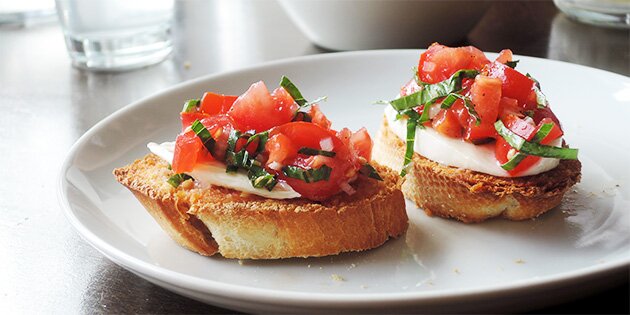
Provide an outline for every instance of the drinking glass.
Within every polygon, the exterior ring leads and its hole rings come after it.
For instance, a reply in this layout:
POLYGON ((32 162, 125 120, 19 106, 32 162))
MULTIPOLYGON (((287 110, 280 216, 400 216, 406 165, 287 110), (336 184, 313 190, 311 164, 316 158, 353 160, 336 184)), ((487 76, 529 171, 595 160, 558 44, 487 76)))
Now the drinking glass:
POLYGON ((62 27, 68 52, 73 65, 79 68, 106 71, 122 71, 142 67, 161 62, 169 56, 172 50, 171 28, 173 16, 173 0, 56 0, 57 11, 62 27))

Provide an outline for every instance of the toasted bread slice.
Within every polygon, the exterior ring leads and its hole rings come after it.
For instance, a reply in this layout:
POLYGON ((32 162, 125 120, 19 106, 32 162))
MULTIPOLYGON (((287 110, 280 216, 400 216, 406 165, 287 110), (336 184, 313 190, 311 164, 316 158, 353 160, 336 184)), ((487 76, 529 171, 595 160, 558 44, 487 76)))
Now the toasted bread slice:
MULTIPOLYGON (((414 152, 413 165, 407 174, 402 189, 405 196, 412 200, 428 214, 448 218, 453 218, 467 223, 480 222, 493 217, 501 217, 512 220, 524 220, 534 218, 559 205, 565 192, 580 180, 581 163, 577 160, 561 160, 559 165, 551 170, 534 176, 516 177, 499 177, 468 170, 443 165, 425 158, 414 152)), ((405 142, 389 129, 388 120, 384 119, 375 143, 373 157, 375 161, 398 171, 402 168, 405 149, 405 142)))
POLYGON ((267 259, 332 255, 349 251, 359 251, 378 247, 391 237, 397 237, 406 231, 408 223, 403 194, 400 190, 401 180, 397 174, 385 167, 378 166, 377 170, 385 181, 378 181, 361 176, 352 184, 357 192, 351 196, 341 193, 323 202, 315 202, 304 199, 277 200, 260 197, 221 187, 197 188, 190 182, 182 184, 177 189, 165 182, 173 173, 165 162, 153 154, 148 155, 127 166, 114 170, 115 178, 131 191, 171 237, 184 247, 204 255, 219 253, 226 258, 253 259, 267 259))

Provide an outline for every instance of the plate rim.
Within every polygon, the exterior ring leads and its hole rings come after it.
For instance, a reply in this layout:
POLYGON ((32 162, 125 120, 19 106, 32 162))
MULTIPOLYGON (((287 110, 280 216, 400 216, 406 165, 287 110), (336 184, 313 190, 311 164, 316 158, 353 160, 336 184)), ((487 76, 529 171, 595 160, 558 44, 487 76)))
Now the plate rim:
MULTIPOLYGON (((293 305, 317 305, 328 302, 329 306, 372 305, 419 303, 430 300, 433 302, 465 299, 475 297, 511 295, 526 290, 533 290, 569 284, 618 273, 630 266, 630 255, 612 262, 607 261, 587 267, 532 279, 523 279, 498 285, 474 287, 462 289, 441 289, 433 291, 394 292, 378 293, 374 292, 340 293, 298 292, 248 286, 201 278, 177 272, 165 267, 151 264, 124 252, 96 235, 76 217, 66 192, 71 184, 66 179, 67 172, 73 165, 73 161, 79 151, 93 135, 98 133, 102 128, 130 111, 150 105, 150 100, 160 98, 184 88, 203 82, 231 75, 298 63, 320 62, 321 60, 342 58, 346 56, 386 56, 390 54, 419 54, 425 49, 383 49, 377 50, 349 51, 301 56, 275 60, 228 71, 213 73, 179 83, 144 97, 117 110, 101 120, 91 127, 75 141, 68 151, 59 171, 57 181, 57 198, 66 218, 79 233, 82 238, 113 262, 133 272, 138 272, 186 290, 192 290, 201 293, 224 297, 237 297, 241 299, 256 301, 264 300, 266 304, 293 305)), ((617 73, 568 62, 522 55, 513 55, 518 58, 530 59, 535 62, 544 62, 559 63, 569 66, 582 68, 587 71, 596 71, 628 80, 625 76, 617 73)), ((489 56, 497 53, 486 52, 489 56)))

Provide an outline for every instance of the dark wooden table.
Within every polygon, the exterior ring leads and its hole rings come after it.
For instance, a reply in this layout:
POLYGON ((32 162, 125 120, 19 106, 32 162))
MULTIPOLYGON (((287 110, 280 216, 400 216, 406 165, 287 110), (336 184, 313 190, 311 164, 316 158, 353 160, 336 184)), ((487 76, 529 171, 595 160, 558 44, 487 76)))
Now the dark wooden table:
MULTIPOLYGON (((114 74, 86 72, 72 68, 66 53, 59 24, 43 24, 23 28, 0 26, 0 175, 0 311, 11 313, 227 313, 231 311, 203 304, 167 291, 145 281, 108 260, 82 240, 63 216, 56 197, 58 171, 68 149, 78 137, 100 120, 129 103, 185 80, 208 74, 250 66, 261 62, 288 57, 329 52, 313 45, 293 24, 275 1, 183 1, 176 4, 175 52, 172 58, 158 65, 130 72, 114 74)), ((472 44, 486 51, 497 51, 508 47, 518 54, 561 60, 630 75, 630 33, 626 30, 610 30, 574 23, 558 12, 550 1, 500 2, 493 5, 483 19, 461 44, 472 44)), ((577 300, 534 311, 548 313, 629 313, 629 277, 627 271, 613 288, 577 300)))

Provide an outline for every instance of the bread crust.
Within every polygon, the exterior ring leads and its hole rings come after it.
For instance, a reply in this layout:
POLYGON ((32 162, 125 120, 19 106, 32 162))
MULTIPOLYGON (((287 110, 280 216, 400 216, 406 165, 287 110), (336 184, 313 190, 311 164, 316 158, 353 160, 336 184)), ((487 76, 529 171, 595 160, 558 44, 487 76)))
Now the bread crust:
POLYGON ((113 173, 117 181, 127 187, 168 235, 182 246, 190 250, 209 257, 218 251, 218 245, 214 240, 210 232, 200 220, 188 213, 190 206, 190 199, 185 189, 179 187, 176 189, 165 181, 174 173, 168 169, 168 165, 155 155, 151 154, 124 167, 115 169, 113 173))
MULTIPOLYGON (((414 153, 412 166, 407 175, 402 190, 405 196, 412 200, 428 214, 448 218, 453 218, 467 223, 480 222, 493 217, 501 217, 512 220, 524 220, 534 218, 559 205, 565 192, 581 179, 581 163, 577 160, 561 160, 559 165, 551 170, 537 175, 521 177, 500 177, 440 164, 414 153)), ((374 160, 395 170, 400 170, 403 164, 405 144, 389 127, 386 119, 384 118, 374 146, 374 160)))
POLYGON ((165 182, 173 173, 167 168, 168 164, 153 154, 148 155, 127 166, 113 170, 117 180, 131 190, 138 199, 174 240, 186 248, 204 255, 211 255, 217 252, 227 258, 252 259, 267 259, 332 255, 349 251, 361 251, 379 246, 390 238, 399 236, 406 231, 408 223, 400 177, 388 168, 377 166, 378 173, 385 179, 381 182, 361 176, 352 184, 357 192, 351 196, 341 193, 323 202, 316 202, 303 199, 275 200, 216 186, 208 188, 174 188, 165 182), (194 225, 195 219, 203 223, 201 228, 194 225))

